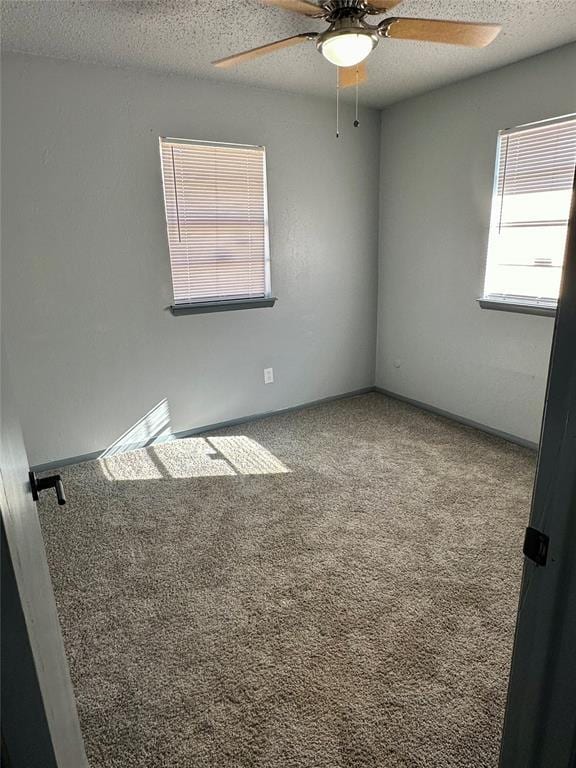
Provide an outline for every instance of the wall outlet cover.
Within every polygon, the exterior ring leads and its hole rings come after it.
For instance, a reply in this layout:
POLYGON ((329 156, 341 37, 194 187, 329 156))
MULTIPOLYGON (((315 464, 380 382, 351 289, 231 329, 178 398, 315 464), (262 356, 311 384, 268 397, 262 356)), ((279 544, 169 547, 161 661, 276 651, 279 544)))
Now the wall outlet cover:
POLYGON ((264 382, 265 384, 269 384, 274 382, 274 377, 273 368, 268 368, 264 369, 264 382))

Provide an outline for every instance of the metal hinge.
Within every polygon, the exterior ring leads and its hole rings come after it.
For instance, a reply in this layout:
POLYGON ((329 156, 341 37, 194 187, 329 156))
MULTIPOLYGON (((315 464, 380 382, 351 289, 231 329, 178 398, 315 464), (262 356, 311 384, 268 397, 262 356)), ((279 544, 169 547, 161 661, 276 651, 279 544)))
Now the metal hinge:
POLYGON ((538 565, 542 566, 546 565, 549 543, 549 536, 529 526, 526 530, 523 548, 523 554, 538 565))

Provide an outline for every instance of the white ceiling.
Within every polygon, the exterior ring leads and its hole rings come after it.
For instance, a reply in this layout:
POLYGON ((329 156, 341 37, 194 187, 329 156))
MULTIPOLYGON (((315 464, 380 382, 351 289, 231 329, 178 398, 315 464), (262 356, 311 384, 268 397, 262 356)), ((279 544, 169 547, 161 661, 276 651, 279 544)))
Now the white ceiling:
MULTIPOLYGON (((324 96, 332 95, 335 83, 335 68, 322 58, 311 41, 226 71, 213 68, 210 60, 301 32, 325 29, 326 23, 264 5, 255 0, 2 0, 2 50, 120 66, 135 67, 324 96)), ((483 50, 383 39, 368 60, 369 82, 361 87, 361 102, 380 107, 421 92, 498 67, 576 40, 576 0, 405 0, 390 15, 498 22, 504 29, 493 45, 483 50)))

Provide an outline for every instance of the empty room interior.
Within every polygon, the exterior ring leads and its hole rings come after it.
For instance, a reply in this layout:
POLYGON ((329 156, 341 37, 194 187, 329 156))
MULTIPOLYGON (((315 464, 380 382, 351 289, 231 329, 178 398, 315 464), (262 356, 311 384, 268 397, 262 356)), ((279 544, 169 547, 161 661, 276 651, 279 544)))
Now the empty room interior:
MULTIPOLYGON (((62 768, 570 768, 568 762, 506 760, 501 749, 508 690, 531 506, 566 249, 576 161, 576 6, 573 1, 397 0, 7 0, 1 3, 2 386, 10 388, 27 454, 25 502, 42 535, 35 562, 47 564, 43 586, 54 606, 64 674, 72 692, 69 718, 55 717, 42 687, 54 767, 62 768), (76 759, 59 757, 58 728, 79 734, 76 759)), ((9 768, 33 767, 39 739, 18 739, 8 720, 2 727, 2 750, 9 768)), ((9 515, 4 521, 16 579, 20 569, 9 515)), ((30 644, 38 672, 42 631, 30 644)))

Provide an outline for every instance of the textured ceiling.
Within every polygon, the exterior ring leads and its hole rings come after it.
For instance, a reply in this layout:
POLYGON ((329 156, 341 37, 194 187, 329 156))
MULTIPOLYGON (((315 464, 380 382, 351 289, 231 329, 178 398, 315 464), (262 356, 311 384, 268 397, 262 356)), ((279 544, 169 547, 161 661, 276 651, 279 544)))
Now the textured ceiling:
MULTIPOLYGON (((2 1, 2 49, 117 66, 137 67, 317 95, 332 95, 335 82, 335 69, 318 54, 312 41, 229 70, 217 70, 210 65, 211 60, 304 31, 322 31, 326 23, 274 8, 264 7, 256 0, 15 0, 2 1)), ((404 0, 393 15, 498 22, 504 30, 492 46, 479 50, 443 45, 382 39, 368 60, 369 82, 361 87, 360 100, 367 105, 381 106, 576 40, 576 0, 404 0)))

